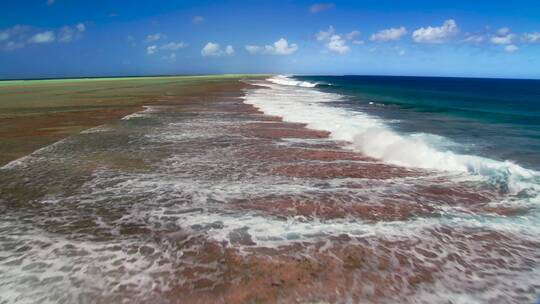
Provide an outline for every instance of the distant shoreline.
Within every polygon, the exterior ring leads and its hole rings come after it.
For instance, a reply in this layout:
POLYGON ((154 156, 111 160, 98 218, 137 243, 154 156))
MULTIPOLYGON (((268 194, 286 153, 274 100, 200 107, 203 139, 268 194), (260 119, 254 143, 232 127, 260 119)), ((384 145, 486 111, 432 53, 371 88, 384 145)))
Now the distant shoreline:
MULTIPOLYGON (((279 73, 227 73, 221 74, 183 74, 161 75, 120 75, 82 76, 50 77, 26 78, 0 78, 0 86, 7 82, 47 81, 82 80, 118 80, 141 79, 166 78, 209 77, 267 77, 279 74, 279 73)), ((493 77, 471 76, 456 76, 434 75, 400 75, 378 74, 333 74, 305 73, 283 73, 287 75, 302 76, 339 76, 362 77, 380 77, 403 78, 426 78, 461 79, 488 79, 511 80, 521 80, 540 81, 540 78, 508 77, 493 77)))
POLYGON ((176 78, 180 78, 184 79, 189 78, 225 78, 258 77, 267 77, 273 74, 188 74, 184 75, 161 75, 139 76, 102 76, 80 77, 70 77, 48 78, 32 78, 10 79, 0 79, 0 86, 15 84, 16 85, 19 83, 24 84, 32 82, 53 82, 76 81, 99 81, 122 80, 139 80, 163 78, 167 78, 171 79, 176 78))

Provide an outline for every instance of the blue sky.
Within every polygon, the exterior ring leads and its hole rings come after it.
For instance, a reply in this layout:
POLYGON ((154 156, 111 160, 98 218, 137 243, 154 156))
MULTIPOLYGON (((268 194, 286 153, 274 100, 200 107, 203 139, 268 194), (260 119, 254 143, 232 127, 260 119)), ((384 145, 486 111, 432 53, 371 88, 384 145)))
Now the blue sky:
POLYGON ((22 78, 123 75, 232 73, 354 74, 371 75, 405 75, 540 78, 540 2, 520 0, 508 1, 461 0, 447 1, 377 1, 373 0, 343 1, 250 1, 98 0, 88 1, 66 0, 2 1, 0 5, 0 78, 22 78))

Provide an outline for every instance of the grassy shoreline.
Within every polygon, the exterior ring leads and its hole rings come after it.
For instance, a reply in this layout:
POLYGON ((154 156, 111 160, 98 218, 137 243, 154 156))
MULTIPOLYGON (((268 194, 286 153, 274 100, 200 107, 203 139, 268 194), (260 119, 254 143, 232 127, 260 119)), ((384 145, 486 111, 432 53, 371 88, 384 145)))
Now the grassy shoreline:
POLYGON ((88 82, 99 81, 131 81, 142 80, 140 81, 159 79, 178 79, 185 80, 190 79, 194 80, 215 79, 242 78, 267 77, 272 74, 210 74, 208 75, 175 75, 153 76, 122 76, 116 77, 112 76, 98 77, 78 77, 56 78, 30 79, 6 79, 4 80, 0 79, 0 86, 7 86, 28 85, 52 83, 88 82))
POLYGON ((142 106, 165 102, 181 104, 183 100, 203 97, 206 93, 217 90, 222 86, 233 86, 243 79, 266 77, 262 75, 202 75, 198 76, 129 77, 114 78, 49 79, 41 80, 14 80, 0 81, 0 166, 68 136, 96 126, 112 122, 132 113, 142 110, 142 106))

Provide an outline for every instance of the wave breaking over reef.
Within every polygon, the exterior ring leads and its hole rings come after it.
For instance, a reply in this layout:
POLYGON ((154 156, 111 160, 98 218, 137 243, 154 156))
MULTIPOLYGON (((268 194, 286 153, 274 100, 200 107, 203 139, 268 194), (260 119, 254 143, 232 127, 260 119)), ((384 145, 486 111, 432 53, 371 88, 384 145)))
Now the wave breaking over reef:
POLYGON ((431 166, 414 166, 366 151, 356 135, 364 128, 386 128, 381 121, 360 113, 350 113, 331 104, 344 96, 319 91, 312 85, 281 77, 216 88, 196 101, 162 100, 162 104, 146 107, 145 111, 109 125, 73 136, 0 169, 0 302, 165 302, 222 303, 283 302, 442 303, 533 302, 540 291, 540 251, 538 213, 531 193, 508 191, 478 175, 462 170, 436 170, 431 166), (237 96, 242 88, 246 96, 237 96))

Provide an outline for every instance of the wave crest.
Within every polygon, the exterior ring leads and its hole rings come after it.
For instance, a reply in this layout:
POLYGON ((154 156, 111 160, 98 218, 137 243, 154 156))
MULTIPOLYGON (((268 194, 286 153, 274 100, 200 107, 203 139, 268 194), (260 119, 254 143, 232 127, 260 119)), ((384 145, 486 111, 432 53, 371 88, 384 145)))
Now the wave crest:
POLYGON ((312 83, 314 82, 302 81, 295 80, 287 76, 283 75, 279 75, 267 79, 267 81, 271 82, 275 84, 283 85, 288 86, 294 86, 298 87, 313 88, 322 85, 329 85, 324 83, 318 82, 312 83))

